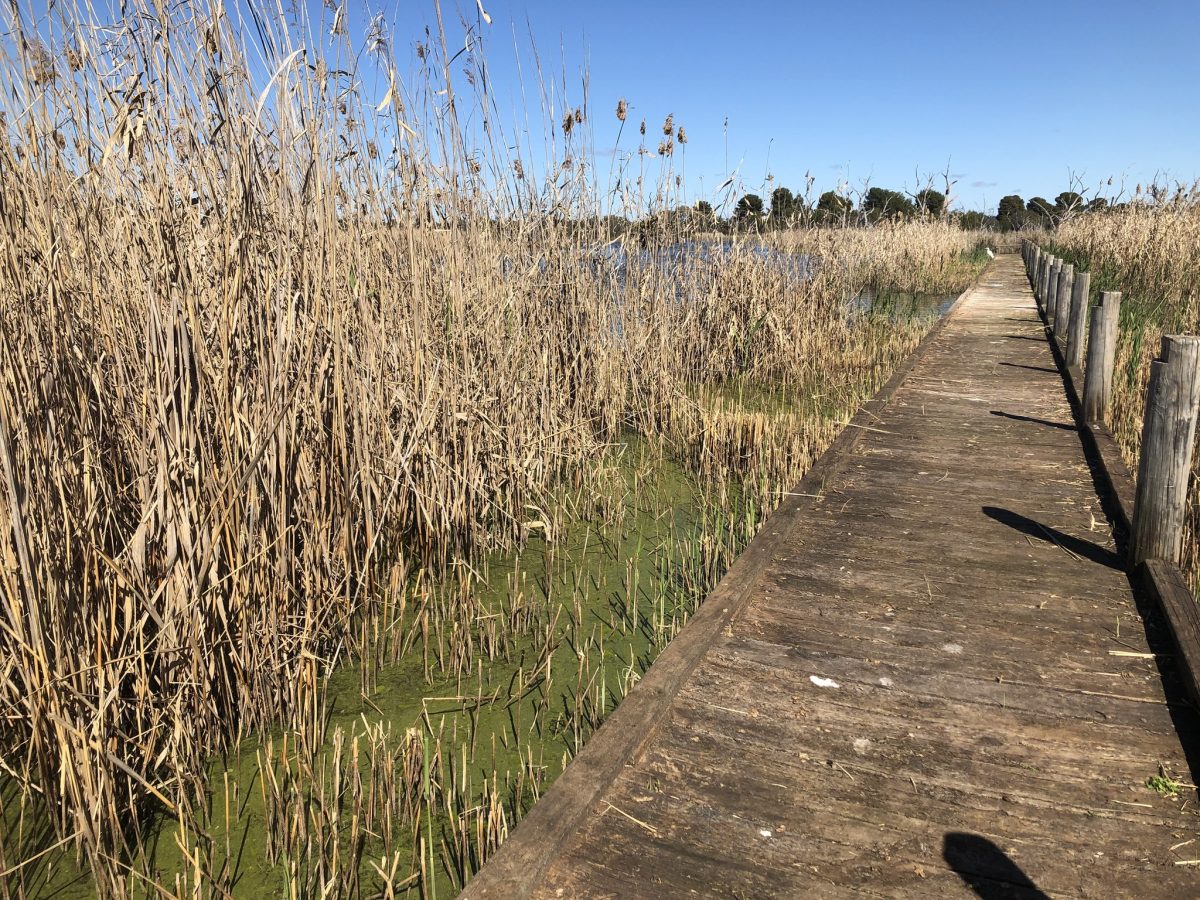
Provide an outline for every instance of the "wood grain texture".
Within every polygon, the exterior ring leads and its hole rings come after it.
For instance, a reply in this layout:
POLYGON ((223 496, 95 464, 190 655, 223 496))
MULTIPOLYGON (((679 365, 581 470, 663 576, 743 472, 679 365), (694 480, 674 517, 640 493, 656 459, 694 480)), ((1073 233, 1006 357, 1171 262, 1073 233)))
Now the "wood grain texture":
POLYGON ((1145 409, 1139 456, 1131 550, 1132 562, 1139 563, 1152 558, 1180 564, 1185 523, 1186 500, 1200 400, 1200 336, 1163 336, 1160 359, 1152 362, 1145 409))
POLYGON ((1066 362, 1068 366, 1078 366, 1082 365, 1088 318, 1088 302, 1090 287, 1090 272, 1077 272, 1075 276, 1072 289, 1067 337, 1066 362))
POLYGON ((1059 274, 1058 287, 1056 292, 1057 302, 1053 325, 1055 337, 1061 342, 1066 342, 1067 336, 1070 308, 1072 300, 1074 277, 1074 266, 1068 263, 1063 265, 1059 274))
POLYGON ((1083 395, 1083 419, 1090 425, 1106 424, 1111 400, 1121 296, 1121 292, 1111 291, 1101 293, 1099 305, 1092 310, 1090 333, 1086 356, 1085 379, 1083 395))
POLYGON ((468 889, 467 896, 605 897, 968 896, 1197 897, 1200 872, 1186 861, 1200 859, 1200 825, 1191 788, 1172 799, 1147 789, 1146 780, 1162 770, 1193 784, 1198 722, 1182 696, 1169 633, 1131 588, 1018 257, 1002 254, 871 412, 871 423, 821 461, 819 497, 797 498, 777 514, 698 615, 713 620, 699 630, 689 625, 627 699, 468 889), (635 701, 664 660, 672 665, 670 683, 635 701))
POLYGON ((1060 258, 1052 257, 1047 284, 1047 297, 1045 305, 1048 321, 1052 325, 1057 314, 1058 298, 1058 291, 1063 262, 1060 258))

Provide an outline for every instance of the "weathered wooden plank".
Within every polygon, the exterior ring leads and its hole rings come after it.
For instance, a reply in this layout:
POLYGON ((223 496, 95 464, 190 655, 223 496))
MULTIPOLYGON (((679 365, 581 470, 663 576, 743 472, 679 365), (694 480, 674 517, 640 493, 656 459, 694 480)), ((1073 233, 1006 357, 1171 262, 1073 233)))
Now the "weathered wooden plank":
POLYGON ((1159 604, 1169 623, 1172 641, 1178 656, 1180 676, 1185 690, 1193 703, 1200 704, 1200 606, 1177 566, 1160 560, 1149 560, 1141 568, 1139 574, 1145 589, 1159 604))

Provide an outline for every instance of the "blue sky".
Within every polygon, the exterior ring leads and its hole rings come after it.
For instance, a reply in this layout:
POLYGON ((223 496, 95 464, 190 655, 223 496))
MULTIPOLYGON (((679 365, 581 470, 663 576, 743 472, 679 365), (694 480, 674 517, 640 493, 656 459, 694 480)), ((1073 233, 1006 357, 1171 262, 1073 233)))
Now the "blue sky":
MULTIPOLYGON (((844 183, 914 191, 931 175, 940 190, 943 171, 952 174, 956 207, 993 210, 1007 193, 1051 198, 1078 179, 1087 194, 1101 189, 1108 197, 1155 178, 1190 181, 1200 175, 1200 119, 1195 91, 1200 87, 1200 0, 1015 0, 1003 4, 981 0, 826 0, 820 2, 615 0, 600 4, 546 0, 481 0, 493 23, 483 25, 476 0, 442 0, 453 55, 463 19, 483 31, 493 94, 510 135, 522 107, 518 54, 531 107, 539 105, 530 46, 536 46, 544 72, 564 86, 571 105, 582 103, 586 75, 597 166, 611 159, 618 123, 612 111, 621 97, 630 103, 630 121, 621 144, 625 153, 637 147, 636 122, 646 117, 649 145, 668 112, 689 134, 684 163, 684 200, 720 200, 716 189, 733 176, 735 189, 768 195, 775 185, 802 190, 806 173, 813 175, 815 195, 844 183)), ((425 24, 435 23, 434 0, 337 0, 348 10, 349 30, 358 43, 376 12, 387 21, 400 77, 417 67, 415 47, 425 24)), ((298 2, 316 22, 333 15, 319 0, 282 0, 285 11, 298 2)), ((17 4, 30 20, 44 17, 46 1, 17 4)), ((387 87, 377 71, 364 90, 378 98, 387 87)), ((231 8, 252 3, 275 9, 275 0, 224 0, 231 8)), ((95 5, 119 17, 120 0, 96 0, 95 5)), ((541 128, 533 119, 527 146, 542 144, 541 128)))
MULTIPOLYGON (((1161 174, 1188 181, 1200 174, 1200 56, 1195 45, 1200 29, 1199 0, 992 2, 981 0, 770 2, 760 1, 678 3, 628 0, 596 4, 525 0, 483 0, 493 20, 486 37, 497 94, 512 90, 514 41, 527 46, 530 28, 545 65, 566 76, 570 90, 588 70, 597 149, 610 145, 617 123, 611 109, 622 96, 631 102, 631 121, 645 116, 653 129, 669 112, 688 130, 687 182, 691 199, 709 197, 734 169, 747 190, 803 186, 805 172, 813 173, 818 193, 841 182, 915 189, 921 176, 950 169, 960 207, 993 209, 1004 193, 1052 197, 1069 186, 1072 172, 1093 190, 1114 177, 1110 193, 1161 174)), ((396 55, 404 59, 405 29, 432 15, 432 2, 373 5, 396 22, 396 55)), ((474 0, 443 5, 447 19, 477 15, 474 0)))

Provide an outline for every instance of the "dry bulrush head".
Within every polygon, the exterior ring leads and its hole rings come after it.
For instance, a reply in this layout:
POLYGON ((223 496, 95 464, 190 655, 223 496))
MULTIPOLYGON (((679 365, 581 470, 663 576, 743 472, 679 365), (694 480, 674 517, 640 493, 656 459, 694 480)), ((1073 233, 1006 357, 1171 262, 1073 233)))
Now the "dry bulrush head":
MULTIPOLYGON (((233 889, 329 896, 382 896, 463 883, 683 623, 776 502, 929 324, 878 316, 851 303, 864 285, 934 291, 971 275, 956 265, 975 237, 935 224, 783 235, 774 254, 747 240, 690 257, 675 251, 696 227, 676 214, 679 181, 668 152, 635 190, 596 184, 579 139, 558 159, 549 114, 543 148, 503 129, 475 46, 459 83, 440 47, 462 47, 464 35, 423 34, 409 79, 377 19, 359 50, 346 4, 301 5, 284 17, 270 7, 176 4, 130 0, 121 22, 86 4, 53 4, 44 22, 4 5, 0 159, 0 897, 36 896, 79 860, 90 892, 224 896, 233 889), (687 530, 673 528, 673 498, 648 486, 667 482, 695 499, 687 530), (615 546, 621 559, 598 593, 582 563, 615 546)), ((560 119, 564 133, 588 127, 578 109, 560 119)))

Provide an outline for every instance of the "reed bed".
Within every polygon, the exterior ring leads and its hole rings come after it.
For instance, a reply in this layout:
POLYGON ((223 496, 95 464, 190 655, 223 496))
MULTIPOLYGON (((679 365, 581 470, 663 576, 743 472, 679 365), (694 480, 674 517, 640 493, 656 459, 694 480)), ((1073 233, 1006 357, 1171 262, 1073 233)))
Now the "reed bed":
MULTIPOLYGON (((1169 189, 1154 185, 1138 192, 1133 201, 1103 212, 1078 216, 1059 226, 1050 238, 1056 251, 1080 270, 1092 271, 1092 291, 1119 290, 1123 293, 1114 376, 1111 428, 1132 471, 1136 472, 1150 362, 1158 354, 1163 334, 1200 334, 1200 190, 1194 186, 1169 189)), ((1188 501, 1188 526, 1185 533, 1184 566, 1194 589, 1200 588, 1200 496, 1193 476, 1188 501)))
POLYGON ((961 287, 975 272, 975 237, 938 223, 796 234, 775 251, 812 257, 809 274, 746 242, 700 257, 672 252, 689 233, 650 227, 629 247, 609 233, 602 209, 648 220, 674 203, 683 129, 619 144, 613 185, 598 183, 584 88, 577 104, 546 94, 543 147, 504 131, 488 93, 479 22, 421 36, 412 68, 401 65, 379 20, 361 36, 347 34, 345 6, 291 16, 254 6, 252 23, 220 4, 164 7, 135 1, 116 24, 85 5, 59 4, 40 22, 6 6, 0 172, 0 897, 29 897, 79 884, 102 895, 227 896, 245 890, 285 891, 291 896, 429 896, 462 885, 682 625, 785 492, 921 336, 931 319, 881 316, 852 302, 865 285, 929 292, 961 287))

